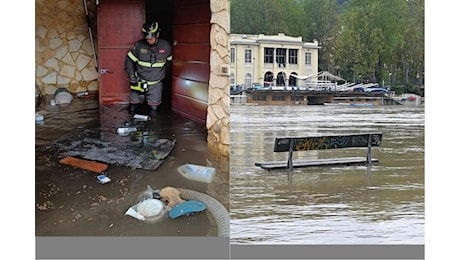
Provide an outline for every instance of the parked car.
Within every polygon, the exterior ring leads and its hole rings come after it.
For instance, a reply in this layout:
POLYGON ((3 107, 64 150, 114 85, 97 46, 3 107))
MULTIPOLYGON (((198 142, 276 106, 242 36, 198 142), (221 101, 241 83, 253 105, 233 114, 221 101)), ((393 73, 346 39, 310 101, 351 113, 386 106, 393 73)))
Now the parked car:
POLYGON ((363 92, 364 90, 364 88, 360 86, 356 86, 358 87, 355 87, 354 86, 353 91, 358 92, 363 92))
POLYGON ((259 83, 252 83, 252 89, 255 90, 261 90, 263 88, 261 84, 259 83))
POLYGON ((368 88, 364 89, 365 92, 374 93, 388 93, 388 89, 384 88, 375 87, 373 88, 368 88))

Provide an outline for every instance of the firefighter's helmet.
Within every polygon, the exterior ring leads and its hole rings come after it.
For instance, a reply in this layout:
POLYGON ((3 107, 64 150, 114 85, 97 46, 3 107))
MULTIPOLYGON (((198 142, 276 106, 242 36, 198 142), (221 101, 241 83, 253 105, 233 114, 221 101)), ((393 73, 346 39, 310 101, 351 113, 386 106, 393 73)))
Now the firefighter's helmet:
POLYGON ((160 30, 158 22, 154 21, 152 22, 148 22, 143 25, 142 32, 145 38, 159 37, 160 30))

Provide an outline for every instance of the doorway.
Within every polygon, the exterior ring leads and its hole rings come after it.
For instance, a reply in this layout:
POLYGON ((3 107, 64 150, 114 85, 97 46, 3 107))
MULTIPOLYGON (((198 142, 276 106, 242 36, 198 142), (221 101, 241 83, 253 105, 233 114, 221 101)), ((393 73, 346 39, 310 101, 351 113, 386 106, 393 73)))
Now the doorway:
POLYGON ((180 0, 159 0, 155 1, 135 0, 128 1, 118 0, 101 0, 98 6, 98 36, 100 104, 121 103, 129 103, 129 82, 124 71, 124 61, 126 54, 135 42, 142 38, 141 29, 145 21, 155 20, 160 24, 161 32, 160 37, 173 44, 173 60, 167 72, 164 82, 162 110, 172 110, 179 113, 188 118, 206 123, 210 72, 210 48, 211 13, 209 0, 198 0, 194 1, 180 0))

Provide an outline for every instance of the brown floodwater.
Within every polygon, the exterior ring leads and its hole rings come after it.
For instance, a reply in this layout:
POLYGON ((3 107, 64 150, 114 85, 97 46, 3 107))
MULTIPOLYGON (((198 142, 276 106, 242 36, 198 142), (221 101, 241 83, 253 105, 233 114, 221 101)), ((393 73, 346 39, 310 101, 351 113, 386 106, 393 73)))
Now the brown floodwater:
MULTIPOLYGON (((44 120, 35 124, 35 236, 218 236, 218 227, 214 218, 207 210, 194 214, 173 219, 166 217, 154 223, 147 223, 125 215, 126 210, 136 204, 139 196, 149 185, 155 190, 170 187, 187 189, 208 195, 219 201, 227 210, 229 201, 229 163, 227 158, 211 152, 208 148, 206 137, 207 131, 204 125, 185 118, 169 109, 164 109, 153 115, 150 121, 142 122, 142 133, 136 132, 123 137, 117 133, 117 128, 122 126, 127 122, 132 122, 132 116, 128 113, 127 104, 99 105, 97 97, 75 98, 71 103, 52 106, 50 102, 53 96, 48 96, 36 103, 36 111, 44 116, 44 120), (127 166, 111 162, 103 173, 112 180, 104 184, 97 182, 98 173, 59 163, 64 156, 62 151, 72 146, 64 147, 63 140, 69 143, 81 141, 77 139, 89 131, 105 142, 117 147, 124 144, 128 147, 137 145, 141 142, 152 142, 158 139, 175 140, 174 148, 157 169, 151 170, 127 166), (177 168, 188 163, 216 168, 215 176, 210 183, 190 180, 181 175, 177 168)), ((118 148, 119 153, 124 149, 118 148)))
MULTIPOLYGON (((409 244, 424 244, 425 234, 425 106, 383 106, 379 107, 327 106, 231 106, 231 123, 230 178, 231 186, 231 228, 230 243, 235 244, 409 244), (265 170, 256 166, 256 162, 287 161, 288 153, 273 153, 275 137, 296 137, 367 133, 382 132, 382 145, 372 149, 372 157, 379 160, 369 171, 365 165, 295 168, 291 174, 285 170, 265 170)), ((352 157, 367 157, 367 148, 348 148, 294 153, 293 159, 314 159, 352 157)))

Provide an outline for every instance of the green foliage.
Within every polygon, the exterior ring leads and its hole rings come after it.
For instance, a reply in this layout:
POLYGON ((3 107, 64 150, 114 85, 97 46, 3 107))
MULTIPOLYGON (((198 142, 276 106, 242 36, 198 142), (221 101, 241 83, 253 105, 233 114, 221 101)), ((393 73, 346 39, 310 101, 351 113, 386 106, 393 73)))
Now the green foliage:
POLYGON ((319 58, 319 66, 321 70, 326 70, 331 63, 330 54, 332 51, 332 41, 334 34, 335 28, 338 22, 339 6, 336 0, 307 0, 298 2, 302 2, 305 19, 304 27, 307 28, 307 35, 302 35, 304 41, 310 41, 317 40, 322 49, 320 49, 319 58))
POLYGON ((379 82, 388 81, 389 73, 393 73, 391 81, 395 84, 410 85, 424 85, 424 0, 280 0, 231 0, 231 33, 264 34, 277 34, 282 32, 290 36, 302 36, 304 41, 318 40, 320 46, 319 65, 320 70, 336 69, 332 72, 351 81, 361 76, 363 80, 379 82))
POLYGON ((285 33, 286 35, 299 36, 305 36, 305 17, 304 19, 302 8, 298 0, 230 0, 231 8, 230 7, 231 16, 231 33, 252 34, 272 34, 285 33))

